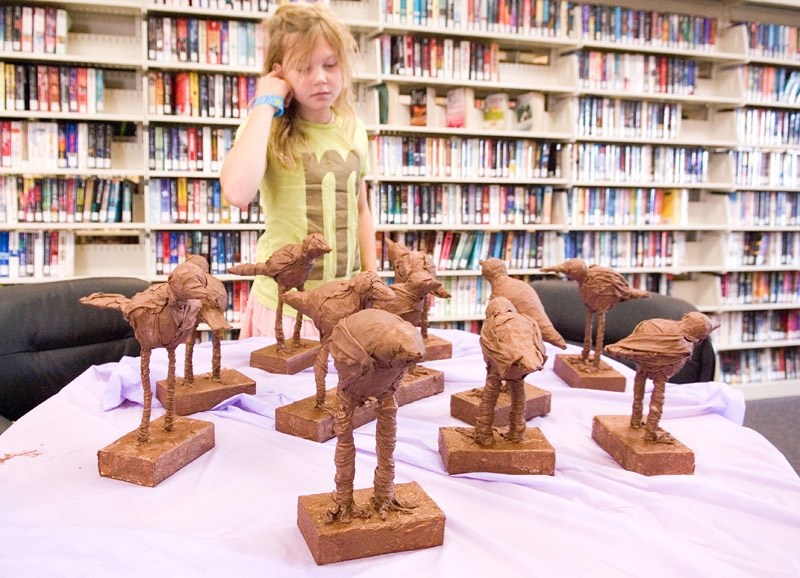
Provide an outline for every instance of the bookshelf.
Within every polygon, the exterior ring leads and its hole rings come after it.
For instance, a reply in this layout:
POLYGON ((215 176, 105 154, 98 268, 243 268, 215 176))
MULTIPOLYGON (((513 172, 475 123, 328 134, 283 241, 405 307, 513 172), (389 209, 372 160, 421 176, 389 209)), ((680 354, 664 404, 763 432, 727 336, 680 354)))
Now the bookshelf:
MULTIPOLYGON (((636 286, 683 297, 724 324, 712 337, 720 357, 720 375, 755 398, 800 393, 797 256, 800 243, 800 58, 797 53, 798 2, 790 1, 608 2, 512 2, 493 14, 470 11, 468 2, 417 4, 391 0, 331 0, 332 8, 351 26, 359 43, 355 91, 358 110, 371 135, 373 172, 368 181, 380 248, 388 237, 432 253, 452 299, 435 301, 431 315, 434 322, 476 329, 488 294, 476 263, 486 255, 506 257, 512 273, 523 278, 538 278, 540 267, 574 256, 621 270, 636 286)), ((273 1, 83 0, 16 0, 2 10, 26 7, 68 16, 65 36, 34 52, 5 41, 6 17, 0 47, 3 93, 0 105, 1 142, 26 144, 0 150, 0 282, 19 283, 69 277, 124 274, 160 282, 187 250, 213 254, 212 267, 228 286, 237 312, 246 298, 248 280, 224 274, 229 264, 247 261, 264 220, 256 204, 241 212, 222 203, 216 172, 243 115, 260 65, 260 20, 275 6, 273 1), (70 74, 88 78, 74 103, 58 94, 58 107, 32 106, 29 91, 9 98, 9 88, 47 80, 52 69, 69 84, 70 74), (88 189, 119 190, 120 210, 96 215, 74 205, 88 189), (83 147, 58 147, 68 135, 83 147), (31 256, 20 268, 20 244, 31 256), (3 260, 14 251, 13 267, 3 260)), ((380 254, 381 274, 392 277, 384 254, 380 254)))

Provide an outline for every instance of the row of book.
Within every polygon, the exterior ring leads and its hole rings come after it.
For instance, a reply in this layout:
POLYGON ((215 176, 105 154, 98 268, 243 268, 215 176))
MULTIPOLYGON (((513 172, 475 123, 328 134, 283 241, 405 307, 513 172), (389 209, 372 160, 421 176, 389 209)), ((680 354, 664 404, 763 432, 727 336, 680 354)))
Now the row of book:
POLYGON ((381 224, 431 224, 456 226, 461 225, 500 225, 551 224, 554 190, 549 186, 517 185, 406 184, 380 183, 377 189, 372 190, 373 213, 381 224))
POLYGON ((793 60, 798 57, 798 34, 800 34, 800 27, 792 25, 764 22, 742 22, 748 33, 748 48, 751 55, 761 56, 773 58, 784 58, 793 60))
POLYGON ((526 139, 484 138, 421 136, 378 135, 373 138, 373 163, 377 175, 384 177, 418 176, 431 177, 482 178, 486 177, 526 179, 537 178, 559 178, 561 174, 561 153, 562 143, 526 139))
POLYGON ((37 64, 6 63, 0 62, 0 110, 13 111, 69 112, 78 113, 104 113, 105 93, 105 71, 99 68, 37 64))
POLYGON ((579 143, 573 147, 573 178, 583 181, 603 181, 623 183, 654 183, 667 182, 679 184, 707 183, 709 167, 709 152, 701 147, 683 147, 648 145, 625 145, 598 143, 579 143))
POLYGON ((0 119, 0 166, 24 170, 44 171, 62 169, 80 169, 111 168, 111 148, 115 125, 108 123, 53 121, 20 121, 0 119))
POLYGON ((678 135, 681 123, 682 107, 681 103, 671 102, 658 102, 591 96, 581 96, 578 101, 578 109, 577 132, 578 136, 659 139, 672 139, 678 135))
POLYGON ((196 171, 216 175, 225 156, 233 144, 235 128, 212 126, 175 126, 151 125, 148 143, 148 165, 150 170, 163 171, 196 171))
POLYGON ((726 262, 733 266, 770 266, 774 267, 791 266, 800 266, 800 232, 788 231, 776 232, 752 231, 730 232, 726 239, 727 247, 727 253, 726 262))
POLYGON ((0 48, 6 51, 45 54, 65 54, 67 45, 67 35, 69 24, 67 11, 62 8, 24 5, 11 5, 4 3, 0 8, 0 48))
POLYGON ((783 227, 800 225, 800 193, 780 191, 737 191, 727 194, 729 220, 732 226, 741 227, 753 227, 760 226, 783 227))
POLYGON ((800 104, 800 71, 783 67, 765 66, 750 64, 744 69, 745 94, 747 99, 766 104, 800 104))
POLYGON ((683 234, 669 231, 571 231, 562 234, 564 259, 581 258, 586 262, 613 268, 635 268, 680 267, 684 262, 683 234))
POLYGON ((61 278, 72 276, 74 269, 74 233, 70 231, 0 231, 0 278, 57 277, 61 278))
POLYGON ((724 351, 719 353, 720 370, 723 381, 733 385, 771 381, 795 380, 800 378, 800 348, 791 347, 789 348, 761 349, 752 349, 737 351, 724 351))
POLYGON ((599 41, 617 42, 646 45, 653 47, 667 47, 679 49, 710 50, 716 46, 718 27, 717 18, 704 16, 653 11, 620 6, 578 3, 573 12, 576 27, 581 38, 599 41))
POLYGON ((437 78, 454 80, 499 81, 500 49, 498 43, 412 34, 396 35, 385 33, 376 37, 375 42, 379 69, 382 74, 391 74, 404 76, 437 78))
POLYGON ((742 343, 762 343, 781 340, 800 340, 800 310, 766 310, 764 311, 750 311, 724 312, 718 315, 717 319, 721 324, 719 329, 714 332, 714 345, 736 345, 742 343))
POLYGON ((199 179, 180 177, 176 178, 151 178, 148 183, 148 191, 150 196, 151 224, 244 224, 264 222, 258 202, 254 199, 244 211, 227 203, 222 195, 221 187, 218 179, 199 179))
POLYGON ((800 271, 760 271, 758 272, 731 272, 724 274, 720 277, 720 292, 722 305, 765 304, 795 304, 800 303, 800 271))
POLYGON ((170 8, 195 8, 215 10, 229 9, 236 11, 248 11, 266 12, 280 3, 276 0, 150 0, 151 5, 162 6, 170 8))
POLYGON ((624 91, 634 93, 649 93, 683 95, 693 95, 697 87, 699 65, 697 61, 678 57, 653 54, 640 54, 584 50, 578 52, 578 70, 581 86, 586 89, 624 91))
POLYGON ((76 177, 35 177, 13 176, 0 176, 0 222, 13 223, 74 223, 78 222, 91 223, 95 222, 108 223, 131 223, 133 216, 133 196, 138 190, 138 185, 132 181, 118 178, 76 177))
POLYGON ((147 75, 148 85, 148 114, 187 116, 218 118, 244 118, 247 113, 248 104, 255 95, 256 78, 251 76, 208 73, 189 71, 158 71, 150 70, 147 75))
POLYGON ((642 226, 682 223, 681 192, 672 189, 652 188, 579 187, 575 187, 567 192, 567 224, 574 226, 642 226))
POLYGON ((551 263, 560 262, 554 250, 558 244, 554 233, 542 231, 440 231, 412 231, 404 235, 381 232, 377 234, 378 266, 383 270, 390 270, 391 266, 387 256, 388 238, 397 241, 399 237, 407 247, 429 253, 438 271, 480 271, 480 261, 492 257, 504 260, 510 269, 536 269, 551 263))
POLYGON ((736 109, 736 121, 737 131, 740 141, 755 146, 800 145, 800 111, 757 108, 736 109))
POLYGON ((152 261, 156 275, 167 275, 173 271, 177 265, 183 262, 188 254, 201 254, 209 261, 211 274, 224 274, 228 268, 238 264, 256 262, 256 245, 260 233, 256 231, 158 231, 151 233, 152 261))
POLYGON ((800 187, 800 150, 774 151, 765 151, 757 149, 751 150, 739 150, 731 151, 734 163, 734 181, 739 186, 751 187, 765 186, 795 188, 800 187))
POLYGON ((151 178, 147 185, 150 202, 150 223, 158 225, 175 224, 252 224, 263 223, 265 218, 257 198, 251 201, 246 210, 229 205, 222 195, 219 179, 203 179, 178 177, 176 178, 151 178))
POLYGON ((452 29, 532 34, 550 36, 566 36, 569 18, 569 7, 571 3, 566 0, 508 0, 504 2, 490 2, 474 0, 380 0, 380 14, 385 15, 386 22, 390 24, 423 25, 452 29))
POLYGON ((258 56, 263 53, 262 40, 262 30, 257 22, 242 20, 199 19, 190 17, 150 16, 147 21, 147 52, 149 60, 164 63, 195 63, 207 65, 226 65, 244 67, 253 67, 259 65, 258 56))

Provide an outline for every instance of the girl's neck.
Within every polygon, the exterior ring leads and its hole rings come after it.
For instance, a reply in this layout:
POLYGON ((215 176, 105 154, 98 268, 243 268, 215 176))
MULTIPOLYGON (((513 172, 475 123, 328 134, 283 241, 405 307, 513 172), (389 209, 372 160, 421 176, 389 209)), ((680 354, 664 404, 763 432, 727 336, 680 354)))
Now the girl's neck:
POLYGON ((308 122, 319 124, 330 124, 334 122, 335 118, 335 114, 332 108, 327 111, 321 111, 317 114, 312 115, 311 117, 303 115, 300 115, 302 119, 308 122))

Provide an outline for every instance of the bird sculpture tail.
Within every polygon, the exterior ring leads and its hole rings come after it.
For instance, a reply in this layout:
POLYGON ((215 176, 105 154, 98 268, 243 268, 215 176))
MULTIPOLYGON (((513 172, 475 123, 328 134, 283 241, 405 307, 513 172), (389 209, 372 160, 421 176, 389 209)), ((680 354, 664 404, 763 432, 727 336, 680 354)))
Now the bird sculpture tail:
POLYGON ((267 275, 268 271, 266 263, 247 263, 245 264, 236 265, 227 268, 226 273, 244 276, 267 275))
POLYGON ((124 306, 131 300, 122 294, 96 292, 79 299, 80 303, 87 305, 103 308, 109 308, 122 311, 124 306))

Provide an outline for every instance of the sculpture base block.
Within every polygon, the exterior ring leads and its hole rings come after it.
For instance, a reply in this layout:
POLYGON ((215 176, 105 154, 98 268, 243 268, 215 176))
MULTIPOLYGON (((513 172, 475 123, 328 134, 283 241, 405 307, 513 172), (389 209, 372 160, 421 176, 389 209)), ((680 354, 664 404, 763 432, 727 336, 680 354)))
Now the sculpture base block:
POLYGON ((250 366, 276 374, 293 375, 313 365, 317 354, 321 346, 318 341, 313 340, 301 339, 300 348, 295 348, 291 343, 291 339, 286 342, 286 352, 280 352, 276 343, 253 351, 250 358, 250 366))
POLYGON ((431 361, 452 358, 452 343, 437 336, 431 334, 424 340, 425 350, 425 354, 424 361, 431 361))
MULTIPOLYGON (((236 370, 230 369, 223 369, 220 373, 220 381, 215 381, 210 373, 195 376, 193 385, 187 384, 183 378, 176 378, 175 393, 175 413, 182 416, 208 410, 225 400, 240 393, 244 393, 252 395, 256 394, 256 385, 255 381, 236 370)), ((166 408, 167 388, 167 380, 159 380, 156 386, 156 397, 166 408)))
MULTIPOLYGON (((451 396, 450 409, 450 415, 474 426, 476 422, 482 394, 483 387, 457 393, 451 396)), ((552 393, 524 382, 525 402, 524 417, 526 421, 550 413, 552 393)), ((495 406, 493 426, 498 427, 508 426, 511 406, 511 394, 507 392, 501 392, 495 406)))
POLYGON ((671 444, 653 442, 644 439, 645 428, 635 429, 630 426, 630 416, 601 415, 593 417, 592 430, 592 438, 624 468, 645 475, 668 475, 693 474, 695 467, 694 452, 677 440, 671 444))
POLYGON ((98 451, 98 469, 101 476, 115 479, 143 486, 153 487, 215 446, 214 424, 189 418, 175 417, 173 432, 164 431, 164 416, 150 423, 150 440, 145 444, 137 445, 138 430, 128 433, 111 444, 98 451))
MULTIPOLYGON (((277 408, 275 412, 275 426, 277 431, 318 442, 324 442, 334 437, 335 411, 338 406, 337 388, 332 388, 326 391, 325 405, 328 411, 315 408, 315 395, 277 408)), ((444 388, 444 372, 421 367, 416 367, 417 375, 406 373, 394 395, 399 406, 442 392, 444 388)), ((377 401, 370 400, 353 411, 353 425, 354 429, 376 419, 377 401)))
POLYGON ((472 472, 489 472, 518 475, 531 474, 553 475, 555 470, 555 450, 538 428, 527 428, 522 443, 510 443, 495 433, 493 446, 485 447, 477 444, 472 437, 473 430, 469 428, 444 427, 439 429, 439 451, 446 471, 449 475, 472 472))
MULTIPOLYGON (((441 510, 416 482, 395 485, 396 498, 400 503, 417 506, 408 513, 389 511, 386 520, 381 520, 376 512, 369 518, 356 518, 350 523, 335 521, 328 523, 324 520, 327 514, 334 506, 331 492, 298 497, 298 527, 316 563, 320 565, 390 553, 428 548, 442 545, 445 525, 445 515, 441 510)), ((364 507, 372 497, 374 491, 370 488, 354 491, 354 498, 358 507, 364 507)))
POLYGON ((554 363, 553 372, 571 387, 576 388, 621 392, 625 391, 626 385, 626 378, 602 360, 598 368, 586 367, 580 355, 556 354, 554 363))

